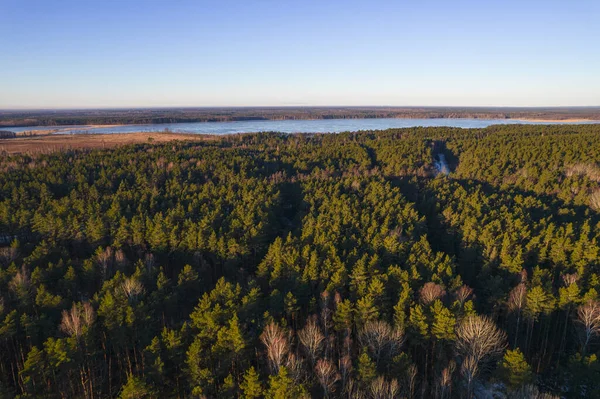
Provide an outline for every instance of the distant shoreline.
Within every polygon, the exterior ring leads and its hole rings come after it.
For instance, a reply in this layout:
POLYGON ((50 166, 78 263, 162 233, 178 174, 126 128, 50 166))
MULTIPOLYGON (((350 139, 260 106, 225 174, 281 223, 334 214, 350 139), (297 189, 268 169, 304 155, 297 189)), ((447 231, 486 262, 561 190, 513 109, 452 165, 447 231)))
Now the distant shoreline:
POLYGON ((533 122, 550 123, 565 123, 565 124, 585 122, 596 122, 600 123, 600 119, 586 119, 580 118, 574 119, 576 118, 564 119, 548 119, 526 118, 507 118, 510 120, 521 120, 533 122))
MULTIPOLYGON (((31 135, 59 133, 68 130, 80 130, 117 127, 132 126, 153 126, 195 123, 213 123, 244 122, 261 121, 256 119, 241 119, 237 120, 209 121, 188 122, 190 121, 152 123, 89 124, 85 125, 41 125, 19 126, 0 126, 0 130, 8 130, 16 128, 21 129, 28 127, 33 129, 18 132, 17 135, 22 136, 32 133, 31 135)), ((262 121, 291 121, 297 120, 310 121, 329 120, 376 119, 397 119, 401 120, 414 119, 433 120, 444 119, 461 120, 459 119, 488 120, 500 120, 523 121, 542 123, 558 123, 571 124, 595 122, 600 123, 600 119, 584 118, 568 118, 560 119, 520 117, 509 118, 493 117, 453 117, 449 116, 439 117, 419 117, 405 116, 389 117, 344 118, 277 119, 263 119, 262 121)))
POLYGON ((143 125, 154 124, 256 121, 313 120, 348 119, 381 119, 385 118, 404 119, 485 119, 524 120, 540 122, 568 122, 600 121, 600 107, 549 107, 529 108, 507 107, 340 107, 258 107, 236 108, 181 108, 159 109, 132 109, 64 110, 0 111, 0 129, 15 127, 46 127, 50 129, 59 129, 64 126, 79 126, 83 128, 106 127, 122 125, 143 125))

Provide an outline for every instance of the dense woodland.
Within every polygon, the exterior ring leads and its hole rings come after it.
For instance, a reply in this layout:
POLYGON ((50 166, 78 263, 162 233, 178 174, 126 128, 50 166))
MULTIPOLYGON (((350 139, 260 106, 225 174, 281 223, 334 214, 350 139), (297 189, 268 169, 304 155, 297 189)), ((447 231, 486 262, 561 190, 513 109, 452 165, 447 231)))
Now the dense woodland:
POLYGON ((296 120, 321 119, 393 118, 468 118, 491 119, 583 119, 600 120, 600 107, 561 107, 539 108, 493 107, 239 107, 235 108, 157 108, 135 109, 41 110, 0 111, 0 127, 21 126, 97 125, 124 124, 152 124, 186 122, 211 122, 253 120, 296 120))
POLYGON ((328 135, 284 135, 272 133, 229 136, 206 142, 132 145, 112 149, 1 157, 0 164, 0 397, 159 398, 481 398, 490 393, 511 398, 600 398, 600 255, 600 125, 525 126, 505 125, 479 129, 421 128, 328 135), (450 174, 437 173, 433 163, 440 153, 449 161, 450 174))

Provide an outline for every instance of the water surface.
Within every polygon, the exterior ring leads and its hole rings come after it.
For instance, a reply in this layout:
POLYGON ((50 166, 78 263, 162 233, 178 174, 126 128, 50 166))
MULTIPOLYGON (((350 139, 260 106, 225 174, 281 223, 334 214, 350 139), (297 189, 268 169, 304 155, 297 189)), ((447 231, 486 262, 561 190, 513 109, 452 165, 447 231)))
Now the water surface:
MULTIPOLYGON (((178 133, 213 134, 222 135, 240 133, 265 132, 300 133, 335 133, 347 131, 368 131, 421 126, 426 127, 437 127, 441 126, 465 128, 482 128, 496 124, 564 124, 569 122, 540 122, 510 119, 477 119, 455 118, 419 119, 381 118, 377 119, 331 119, 309 120, 281 120, 214 122, 177 123, 140 125, 128 125, 104 127, 72 126, 58 126, 52 127, 46 126, 24 127, 0 129, 18 132, 37 130, 56 130, 60 133, 68 134, 101 133, 159 132, 168 131, 178 133)), ((577 123, 600 123, 600 121, 586 121, 577 123)))

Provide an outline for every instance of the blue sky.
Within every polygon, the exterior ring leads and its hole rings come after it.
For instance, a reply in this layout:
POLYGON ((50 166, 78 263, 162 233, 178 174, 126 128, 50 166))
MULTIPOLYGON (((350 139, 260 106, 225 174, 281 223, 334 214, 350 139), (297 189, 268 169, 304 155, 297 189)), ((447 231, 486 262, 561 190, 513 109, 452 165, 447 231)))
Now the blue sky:
POLYGON ((367 1, 252 1, 52 0, 0 0, 0 108, 122 107, 173 106, 338 105, 422 105, 529 106, 600 105, 600 0, 552 1, 453 1, 449 0, 367 1))

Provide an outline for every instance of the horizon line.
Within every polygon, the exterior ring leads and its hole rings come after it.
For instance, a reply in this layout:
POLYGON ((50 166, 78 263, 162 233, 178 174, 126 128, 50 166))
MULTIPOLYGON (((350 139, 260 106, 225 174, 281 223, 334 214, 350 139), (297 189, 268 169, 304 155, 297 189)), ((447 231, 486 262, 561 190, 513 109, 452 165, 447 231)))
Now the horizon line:
POLYGON ((74 111, 97 110, 142 110, 155 109, 157 110, 164 109, 249 109, 306 108, 320 108, 324 109, 331 108, 404 108, 408 109, 415 108, 451 108, 490 109, 577 109, 600 108, 600 105, 558 105, 546 106, 542 105, 524 106, 500 105, 308 105, 222 105, 204 106, 200 105, 196 106, 191 105, 179 106, 109 106, 87 107, 31 107, 0 108, 0 112, 21 111, 74 111))

